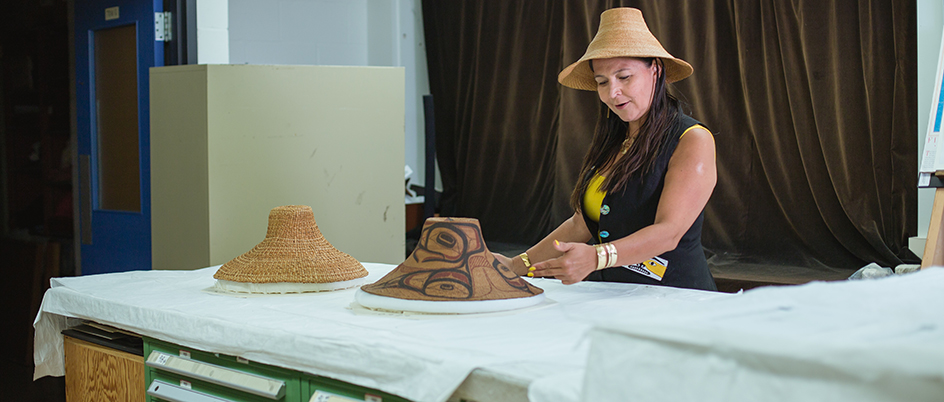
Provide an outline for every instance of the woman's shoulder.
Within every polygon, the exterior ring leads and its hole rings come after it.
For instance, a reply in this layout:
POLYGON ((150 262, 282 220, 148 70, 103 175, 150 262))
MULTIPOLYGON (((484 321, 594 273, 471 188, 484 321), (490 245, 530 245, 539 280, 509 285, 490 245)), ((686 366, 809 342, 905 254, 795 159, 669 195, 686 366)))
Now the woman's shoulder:
POLYGON ((713 133, 701 122, 683 113, 679 112, 673 125, 673 129, 666 137, 667 145, 666 154, 670 155, 674 154, 678 146, 683 142, 690 143, 694 142, 696 143, 713 144, 713 133))
POLYGON ((712 132, 705 124, 698 120, 682 112, 678 112, 676 119, 677 125, 681 132, 682 133, 697 126, 706 130, 707 131, 712 132))

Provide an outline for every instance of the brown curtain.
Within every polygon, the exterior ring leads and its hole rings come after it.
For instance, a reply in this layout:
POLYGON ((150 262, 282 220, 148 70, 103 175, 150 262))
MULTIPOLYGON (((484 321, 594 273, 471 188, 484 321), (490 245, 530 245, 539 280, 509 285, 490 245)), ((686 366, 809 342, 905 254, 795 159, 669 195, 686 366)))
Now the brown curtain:
POLYGON ((686 111, 716 133, 719 182, 707 207, 703 241, 715 267, 734 262, 797 266, 847 272, 874 261, 886 267, 917 260, 907 249, 907 238, 917 233, 916 11, 914 2, 830 0, 605 1, 426 1, 423 8, 431 91, 436 104, 437 150, 444 191, 440 206, 442 215, 479 218, 486 240, 531 245, 572 214, 567 201, 591 137, 599 100, 595 93, 564 88, 557 83, 557 72, 582 55, 598 26, 600 13, 609 7, 628 6, 640 8, 650 28, 670 53, 693 64, 695 75, 674 85, 673 93, 686 103, 686 111))

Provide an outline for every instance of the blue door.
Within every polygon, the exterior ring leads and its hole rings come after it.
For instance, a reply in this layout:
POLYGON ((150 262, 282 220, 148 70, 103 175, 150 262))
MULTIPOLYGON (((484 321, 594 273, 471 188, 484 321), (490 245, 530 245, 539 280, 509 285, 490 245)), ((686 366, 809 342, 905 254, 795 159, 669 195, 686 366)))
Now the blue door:
POLYGON ((91 274, 135 270, 149 270, 151 265, 150 183, 149 160, 149 67, 164 65, 163 47, 155 43, 155 13, 162 11, 162 0, 84 0, 75 2, 74 22, 75 34, 77 131, 79 164, 79 221, 81 241, 81 274, 91 274))

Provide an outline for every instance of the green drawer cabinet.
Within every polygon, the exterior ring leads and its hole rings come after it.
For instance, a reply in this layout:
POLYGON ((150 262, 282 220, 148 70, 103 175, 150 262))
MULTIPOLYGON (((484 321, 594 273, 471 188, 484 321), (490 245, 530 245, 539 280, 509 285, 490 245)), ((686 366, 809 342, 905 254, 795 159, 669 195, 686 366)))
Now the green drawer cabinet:
MULTIPOLYGON (((260 401, 299 402, 308 402, 304 399, 301 384, 303 375, 296 371, 274 367, 240 359, 231 356, 221 355, 179 346, 150 338, 145 338, 144 347, 144 352, 146 363, 145 381, 148 386, 155 380, 159 380, 172 384, 180 384, 181 380, 189 382, 193 390, 228 400, 253 402, 260 401), (153 352, 160 352, 175 357, 188 354, 191 360, 240 372, 285 382, 283 394, 280 399, 272 399, 257 395, 241 390, 216 384, 203 380, 196 376, 180 373, 149 365, 147 361, 153 352)), ((148 402, 160 401, 160 399, 148 396, 148 402)))
MULTIPOLYGON (((359 386, 326 377, 307 375, 303 381, 307 381, 308 392, 305 393, 309 398, 319 391, 349 398, 355 401, 382 402, 409 402, 407 399, 380 391, 359 386)), ((305 399, 306 402, 310 399, 305 399)))
MULTIPOLYGON (((145 365, 145 387, 151 387, 156 380, 160 384, 169 384, 164 389, 177 386, 185 382, 190 390, 227 401, 264 402, 272 401, 287 402, 309 402, 314 394, 319 392, 342 397, 355 401, 382 402, 410 402, 403 398, 380 391, 347 383, 342 381, 244 360, 231 356, 216 354, 184 347, 151 338, 144 337, 144 355, 146 361, 154 360, 145 365), (235 371, 237 376, 250 375, 242 378, 252 380, 253 384, 280 382, 284 382, 284 387, 278 396, 271 395, 265 396, 242 389, 239 385, 231 386, 221 385, 218 381, 202 379, 200 373, 213 372, 217 378, 222 378, 221 371, 233 375, 230 370, 235 371), (198 374, 179 369, 172 362, 181 363, 185 366, 199 366, 198 374), (158 364, 169 361, 167 366, 158 364), (180 356, 190 360, 179 360, 180 356)), ((165 400, 148 394, 146 402, 160 402, 165 400)))

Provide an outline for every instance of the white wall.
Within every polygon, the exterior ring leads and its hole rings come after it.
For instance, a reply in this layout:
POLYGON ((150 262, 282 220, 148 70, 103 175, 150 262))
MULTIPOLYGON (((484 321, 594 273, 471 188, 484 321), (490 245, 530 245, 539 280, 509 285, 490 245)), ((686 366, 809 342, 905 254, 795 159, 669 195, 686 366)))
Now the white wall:
POLYGON ((228 0, 200 0, 195 3, 197 18, 195 24, 196 30, 197 64, 229 64, 228 0))
MULTIPOLYGON (((918 66, 917 70, 918 90, 918 113, 916 117, 918 124, 918 162, 920 165, 926 135, 929 114, 931 110, 934 82, 941 45, 942 29, 944 25, 944 5, 941 0, 916 0, 917 12, 917 56, 918 66)), ((919 256, 923 255, 924 245, 928 232, 934 195, 934 189, 918 189, 918 235, 909 240, 909 247, 919 256)))
MULTIPOLYGON (((229 63, 234 64, 339 65, 362 66, 400 66, 405 68, 405 163, 414 171, 413 182, 422 184, 425 177, 424 148, 424 119, 421 96, 429 93, 429 89, 420 0, 228 0, 229 41, 228 45, 229 63)), ((370 93, 364 93, 364 101, 370 103, 370 93)), ((223 0, 198 0, 203 1, 227 1, 223 0)))

